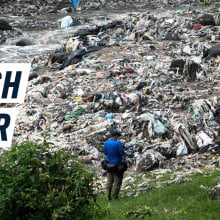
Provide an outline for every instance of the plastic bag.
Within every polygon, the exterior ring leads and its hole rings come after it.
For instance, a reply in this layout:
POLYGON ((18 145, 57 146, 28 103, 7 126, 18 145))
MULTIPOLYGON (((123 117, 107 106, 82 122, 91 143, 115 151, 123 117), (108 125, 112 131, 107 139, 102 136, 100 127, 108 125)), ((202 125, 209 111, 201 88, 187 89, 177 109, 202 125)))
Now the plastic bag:
POLYGON ((196 139, 198 147, 201 148, 206 146, 214 144, 213 143, 213 139, 208 136, 204 131, 200 131, 196 136, 196 139))
POLYGON ((163 123, 162 123, 157 119, 156 119, 153 125, 153 126, 155 133, 159 134, 163 134, 166 133, 166 129, 163 123))
POLYGON ((65 17, 61 19, 61 28, 68 27, 70 27, 72 25, 73 21, 72 17, 70 16, 65 16, 65 17))
POLYGON ((188 150, 184 142, 180 143, 176 153, 177 156, 184 155, 188 154, 188 150))

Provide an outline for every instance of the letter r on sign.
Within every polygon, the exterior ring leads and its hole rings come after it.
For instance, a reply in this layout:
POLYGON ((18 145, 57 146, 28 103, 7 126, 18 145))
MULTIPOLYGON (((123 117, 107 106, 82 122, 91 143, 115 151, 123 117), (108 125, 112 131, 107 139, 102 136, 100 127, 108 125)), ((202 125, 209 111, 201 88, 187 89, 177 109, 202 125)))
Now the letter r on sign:
POLYGON ((7 135, 6 130, 10 124, 10 115, 4 113, 0 113, 0 126, 1 140, 3 141, 7 141, 7 135), (2 119, 4 119, 4 123, 2 125, 2 119))
POLYGON ((15 108, 0 108, 0 148, 6 149, 10 147, 11 146, 14 130, 17 113, 17 109, 15 108))

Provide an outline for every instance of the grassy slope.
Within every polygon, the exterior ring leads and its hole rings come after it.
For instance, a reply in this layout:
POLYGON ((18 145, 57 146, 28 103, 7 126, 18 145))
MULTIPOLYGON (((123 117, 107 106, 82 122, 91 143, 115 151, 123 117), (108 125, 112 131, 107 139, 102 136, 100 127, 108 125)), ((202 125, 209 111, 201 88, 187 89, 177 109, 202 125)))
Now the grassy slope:
POLYGON ((97 201, 101 207, 109 210, 108 214, 99 218, 94 219, 118 220, 125 219, 142 219, 169 220, 173 219, 196 220, 220 220, 220 190, 214 190, 214 188, 220 181, 219 177, 220 173, 220 170, 216 169, 217 170, 206 172, 203 174, 197 174, 191 177, 192 181, 188 182, 169 185, 163 187, 159 189, 155 189, 148 191, 137 197, 123 197, 118 200, 107 202, 104 197, 99 197, 97 201))

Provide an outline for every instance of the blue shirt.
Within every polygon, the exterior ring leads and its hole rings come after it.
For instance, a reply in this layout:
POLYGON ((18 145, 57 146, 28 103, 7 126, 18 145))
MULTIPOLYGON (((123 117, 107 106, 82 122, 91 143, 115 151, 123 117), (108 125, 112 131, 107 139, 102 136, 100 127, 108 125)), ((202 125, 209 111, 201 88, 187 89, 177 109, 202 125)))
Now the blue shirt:
POLYGON ((106 155, 106 159, 109 163, 116 164, 120 164, 122 163, 122 159, 125 155, 124 149, 122 143, 120 141, 113 139, 108 139, 104 144, 104 154, 106 155))

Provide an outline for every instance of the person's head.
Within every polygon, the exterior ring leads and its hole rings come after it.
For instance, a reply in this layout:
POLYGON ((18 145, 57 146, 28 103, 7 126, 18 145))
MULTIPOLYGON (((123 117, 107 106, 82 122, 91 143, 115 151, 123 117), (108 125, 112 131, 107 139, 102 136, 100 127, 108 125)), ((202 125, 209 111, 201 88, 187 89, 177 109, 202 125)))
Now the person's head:
POLYGON ((121 133, 120 132, 116 130, 112 130, 111 133, 111 137, 114 139, 118 139, 121 135, 121 133))

